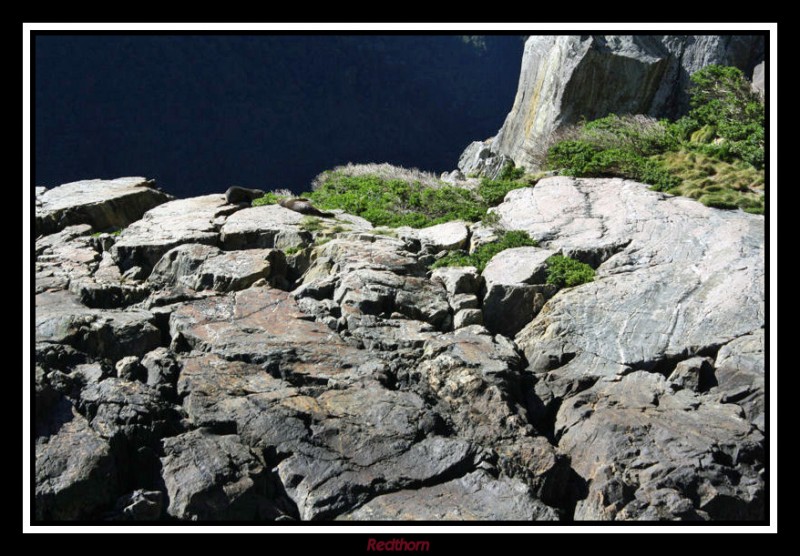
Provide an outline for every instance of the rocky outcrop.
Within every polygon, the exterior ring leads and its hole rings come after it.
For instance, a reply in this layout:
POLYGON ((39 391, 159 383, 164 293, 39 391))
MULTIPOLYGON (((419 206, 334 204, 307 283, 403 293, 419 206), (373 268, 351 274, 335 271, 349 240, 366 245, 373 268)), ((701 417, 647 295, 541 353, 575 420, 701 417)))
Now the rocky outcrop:
POLYGON ((87 180, 69 183, 51 189, 37 188, 35 229, 37 235, 53 234, 68 226, 87 224, 96 230, 103 230, 113 228, 123 228, 132 222, 138 220, 148 210, 171 199, 171 196, 155 188, 153 182, 139 177, 129 177, 112 180, 87 180))
POLYGON ((451 177, 451 182, 456 183, 463 182, 465 177, 486 177, 492 179, 497 179, 507 164, 514 162, 510 156, 496 154, 492 149, 492 139, 485 141, 473 141, 463 152, 458 161, 458 170, 462 174, 451 177))
POLYGON ((512 191, 495 211, 504 228, 527 230, 541 245, 501 251, 480 275, 474 267, 428 269, 443 250, 468 247, 477 228, 455 223, 391 237, 341 213, 328 229, 305 230, 279 207, 230 208, 219 195, 169 202, 151 209, 119 235, 95 235, 90 224, 70 226, 36 240, 35 375, 35 514, 38 520, 367 520, 760 519, 764 511, 765 422, 763 217, 707 208, 691 200, 669 197, 630 181, 547 178, 532 188, 512 191), (595 282, 560 290, 546 284, 546 259, 556 252, 582 259, 597 269, 595 282))
POLYGON ((485 323, 489 330, 512 337, 531 321, 541 309, 546 301, 556 293, 557 288, 546 283, 546 260, 557 252, 551 250, 534 247, 521 247, 506 250, 495 256, 487 265, 483 272, 484 288, 482 305, 485 313, 485 323))
POLYGON ((576 505, 576 519, 752 519, 763 514, 763 428, 764 222, 761 216, 711 209, 687 199, 654 193, 641 184, 618 179, 577 179, 561 177, 542 180, 535 188, 512 191, 496 211, 505 227, 526 230, 543 245, 598 266, 595 282, 560 291, 515 338, 536 376, 534 420, 555 421, 554 438, 570 457, 576 472, 589 482, 587 497, 576 505))
POLYGON ((192 243, 196 244, 217 245, 220 240, 220 229, 227 217, 242 207, 227 204, 223 195, 208 195, 200 197, 172 201, 147 212, 142 219, 134 223, 123 231, 111 249, 112 256, 121 269, 126 270, 135 267, 142 268, 145 277, 166 252, 179 245, 192 243))
POLYGON ((531 36, 526 41, 517 93, 513 106, 497 136, 488 144, 471 144, 459 160, 459 168, 466 174, 470 173, 464 168, 477 168, 480 163, 475 161, 511 159, 518 165, 530 168, 534 161, 533 154, 558 126, 577 122, 582 118, 589 120, 611 114, 647 114, 657 117, 678 117, 688 110, 687 86, 690 74, 710 64, 732 65, 741 68, 749 78, 757 64, 764 59, 764 39, 760 36, 707 35, 703 36, 676 35, 622 36, 600 35, 531 36))

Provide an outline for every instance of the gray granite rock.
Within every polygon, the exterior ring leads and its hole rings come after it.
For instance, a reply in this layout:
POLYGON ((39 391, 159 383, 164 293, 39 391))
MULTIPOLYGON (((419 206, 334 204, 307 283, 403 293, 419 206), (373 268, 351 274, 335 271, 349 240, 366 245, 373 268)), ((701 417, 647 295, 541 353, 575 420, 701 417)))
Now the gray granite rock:
POLYGON ((454 221, 419 229, 403 228, 400 233, 401 237, 410 237, 418 239, 424 247, 435 253, 445 250, 463 249, 468 244, 469 236, 469 230, 467 226, 464 222, 454 221))
POLYGON ((338 518, 344 520, 401 521, 427 520, 431 521, 448 520, 452 521, 471 520, 489 521, 498 520, 518 521, 543 520, 558 520, 558 513, 553 509, 543 504, 529 493, 529 488, 521 481, 505 478, 496 479, 484 471, 476 471, 458 479, 444 483, 414 490, 404 490, 376 497, 354 511, 338 518))
POLYGON ((139 309, 117 310, 102 310, 88 308, 80 304, 75 296, 66 291, 42 293, 36 296, 36 343, 65 344, 96 357, 107 358, 114 362, 131 355, 141 356, 160 345, 162 332, 153 324, 154 316, 150 312, 139 309))
POLYGON ((37 193, 35 229, 37 234, 52 234, 68 226, 87 224, 97 231, 113 228, 123 228, 142 217, 146 211, 173 198, 154 187, 152 182, 140 177, 128 177, 112 180, 86 180, 65 184, 37 193))
POLYGON ((254 453, 239 441, 237 435, 216 435, 201 429, 163 439, 162 475, 169 499, 167 513, 176 518, 188 520, 225 520, 236 519, 255 520, 261 517, 261 508, 264 503, 261 496, 265 483, 265 470, 254 453))
POLYGON ((720 404, 686 389, 673 393, 662 375, 638 370, 614 382, 599 382, 593 387, 565 400, 558 412, 555 428, 560 447, 569 454, 575 471, 587 481, 587 496, 576 504, 575 518, 581 520, 681 519, 744 520, 758 519, 764 517, 763 478, 763 435, 746 420, 741 409, 732 404, 720 404))
POLYGON ((449 296, 454 296, 458 294, 477 294, 481 283, 481 279, 475 267, 441 267, 433 270, 431 274, 431 280, 441 282, 444 286, 449 296))
MULTIPOLYGON (((610 114, 648 114, 653 116, 677 118, 688 110, 687 84, 692 73, 710 64, 734 65, 750 76, 755 66, 764 59, 765 45, 762 36, 700 35, 548 35, 529 37, 525 43, 520 79, 514 104, 501 129, 491 143, 491 150, 498 156, 506 155, 518 164, 530 168, 536 160, 534 154, 558 126, 577 122, 581 117, 590 120, 610 114)), ((477 148, 466 150, 462 159, 477 148)))
POLYGON ((168 286, 177 286, 198 291, 208 289, 222 292, 235 291, 247 288, 260 279, 278 281, 285 275, 286 267, 285 258, 281 252, 273 249, 252 249, 224 252, 215 247, 201 244, 188 244, 176 247, 167 252, 155 266, 148 280, 161 287, 168 286))
POLYGON ((488 141, 475 141, 468 145, 460 156, 458 163, 458 168, 462 175, 469 177, 486 177, 490 179, 497 179, 508 162, 513 162, 511 158, 505 155, 499 155, 493 151, 493 143, 491 139, 488 141))
POLYGON ((184 244, 196 244, 217 245, 220 240, 220 229, 228 216, 239 210, 239 206, 226 204, 224 195, 208 195, 199 197, 171 201, 146 212, 142 218, 123 230, 111 250, 112 256, 123 271, 138 265, 148 274, 165 253, 176 246, 184 244))
POLYGON ((509 228, 526 230, 546 247, 600 263, 594 282, 560 291, 516 338, 535 372, 555 370, 562 380, 586 376, 613 376, 629 368, 650 370, 660 363, 716 348, 744 334, 760 329, 764 321, 763 217, 709 208, 689 199, 654 193, 641 184, 617 179, 585 180, 561 177, 544 179, 534 189, 511 191, 508 200, 496 209, 502 220, 509 228))
POLYGON ((462 309, 455 313, 453 319, 453 328, 456 329, 462 328, 473 325, 483 325, 483 312, 479 309, 462 309))
POLYGON ((35 456, 36 460, 35 510, 37 520, 71 520, 88 519, 114 502, 118 481, 118 475, 109 444, 90 428, 88 422, 64 399, 49 411, 49 423, 46 431, 40 430, 36 440, 35 456))

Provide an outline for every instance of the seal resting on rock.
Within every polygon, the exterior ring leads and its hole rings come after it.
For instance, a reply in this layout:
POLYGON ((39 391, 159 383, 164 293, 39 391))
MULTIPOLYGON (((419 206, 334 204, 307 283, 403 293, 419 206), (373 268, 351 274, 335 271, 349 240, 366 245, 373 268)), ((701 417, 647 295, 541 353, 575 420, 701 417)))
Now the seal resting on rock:
POLYGON ((280 206, 303 214, 321 217, 335 217, 333 213, 321 211, 312 205, 310 200, 303 198, 292 198, 288 199, 283 199, 279 202, 280 206))
POLYGON ((226 202, 229 204, 235 204, 246 203, 250 205, 254 199, 257 199, 264 196, 265 192, 259 189, 250 189, 238 186, 233 186, 228 188, 225 194, 226 202))

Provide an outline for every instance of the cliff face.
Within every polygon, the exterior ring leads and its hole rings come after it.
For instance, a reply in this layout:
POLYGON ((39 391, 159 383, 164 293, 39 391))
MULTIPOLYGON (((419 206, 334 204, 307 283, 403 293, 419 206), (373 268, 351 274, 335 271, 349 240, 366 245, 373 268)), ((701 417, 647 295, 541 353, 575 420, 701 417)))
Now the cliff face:
POLYGON ((491 145, 492 152, 510 157, 519 165, 531 166, 530 148, 545 139, 559 126, 576 122, 581 118, 593 119, 610 114, 640 113, 660 117, 677 117, 685 113, 688 107, 687 87, 691 73, 711 64, 731 65, 742 69, 748 77, 752 76, 754 68, 764 57, 764 39, 757 36, 585 36, 572 35, 568 36, 532 36, 525 43, 520 79, 513 107, 491 145))
POLYGON ((664 196, 628 180, 554 177, 509 194, 495 212, 506 229, 528 231, 541 245, 500 252, 481 275, 472 268, 427 269, 440 252, 486 241, 486 227, 455 222, 422 230, 398 229, 386 236, 359 218, 337 211, 337 221, 310 228, 300 215, 276 205, 248 208, 226 205, 222 194, 171 201, 141 179, 84 182, 40 192, 37 221, 52 222, 58 214, 73 214, 62 226, 48 227, 36 241, 35 361, 36 453, 35 511, 38 519, 434 519, 758 519, 764 517, 764 219, 760 216, 708 208, 688 199, 664 196), (555 252, 579 258, 597 269, 595 282, 560 290, 544 281, 544 260, 555 252), (120 235, 96 233, 113 206, 120 235), (138 215, 142 196, 160 204, 138 215))

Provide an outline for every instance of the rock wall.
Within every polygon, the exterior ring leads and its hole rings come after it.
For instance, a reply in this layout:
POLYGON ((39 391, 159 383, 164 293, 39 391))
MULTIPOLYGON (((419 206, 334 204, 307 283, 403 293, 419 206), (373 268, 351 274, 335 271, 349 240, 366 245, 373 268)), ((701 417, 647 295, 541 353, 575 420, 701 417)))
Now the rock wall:
POLYGON ((687 86, 690 74, 710 64, 733 65, 743 70, 748 77, 752 77, 754 69, 764 58, 764 39, 760 36, 733 36, 639 35, 635 36, 575 35, 533 36, 526 41, 518 89, 513 106, 497 136, 488 145, 496 155, 511 157, 518 165, 530 167, 532 163, 531 151, 559 126, 576 122, 582 118, 592 119, 611 114, 639 113, 675 118, 685 113, 688 108, 687 86))

